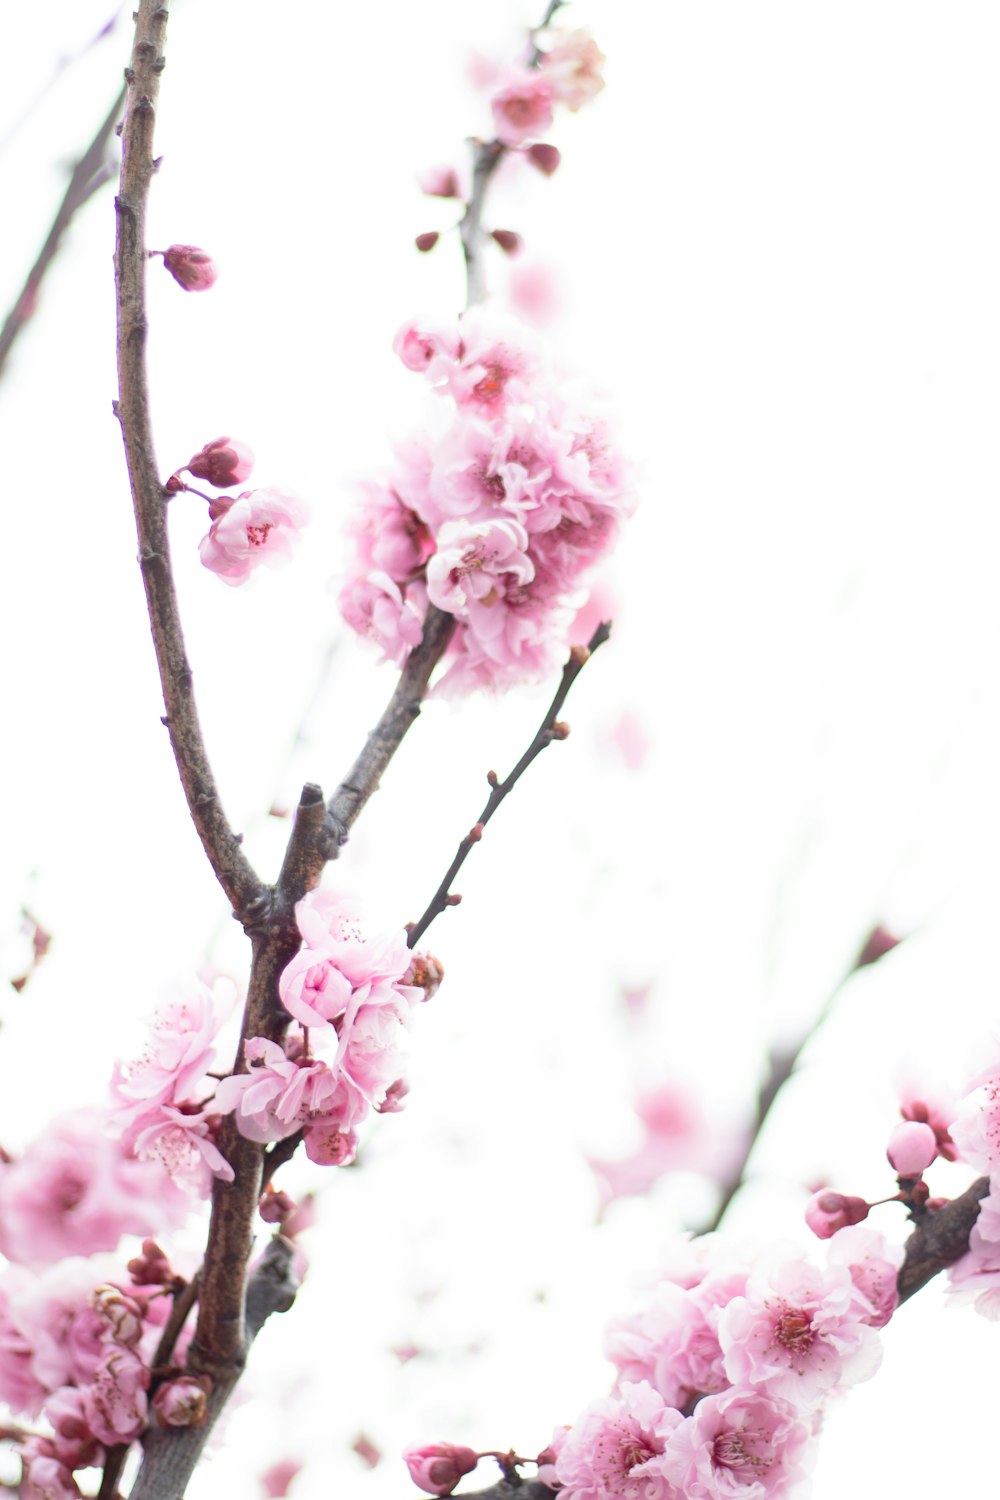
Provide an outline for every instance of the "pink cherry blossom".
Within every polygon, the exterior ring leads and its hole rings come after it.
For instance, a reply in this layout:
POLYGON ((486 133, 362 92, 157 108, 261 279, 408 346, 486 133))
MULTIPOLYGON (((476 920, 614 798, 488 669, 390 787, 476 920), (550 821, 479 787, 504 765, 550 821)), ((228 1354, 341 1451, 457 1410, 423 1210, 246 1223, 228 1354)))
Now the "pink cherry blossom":
POLYGON ((90 1429, 99 1441, 108 1446, 128 1441, 138 1435, 145 1424, 148 1407, 146 1393, 150 1378, 149 1369, 135 1351, 110 1342, 105 1350, 99 1366, 84 1390, 84 1408, 90 1429))
POLYGON ((183 289, 190 291, 198 291, 212 288, 217 278, 217 271, 211 258, 205 251, 195 246, 175 244, 170 246, 162 255, 164 266, 183 289))
POLYGON ((44 1405, 44 1416, 53 1428, 52 1447, 56 1458, 70 1469, 92 1466, 101 1461, 101 1448, 87 1421, 83 1390, 78 1387, 66 1386, 49 1396, 44 1405))
POLYGON ((255 569, 262 565, 279 569, 289 561, 301 530, 309 516, 302 500, 273 489, 246 491, 234 500, 220 498, 213 502, 213 523, 199 546, 202 563, 231 586, 238 586, 248 581, 255 569))
POLYGON ((335 1091, 336 1083, 329 1067, 322 1061, 300 1062, 291 1060, 279 1045, 264 1038, 247 1039, 244 1048, 247 1070, 219 1082, 212 1108, 221 1115, 235 1112, 237 1128, 247 1138, 261 1143, 280 1140, 292 1134, 313 1116, 323 1114, 335 1091))
POLYGON ((403 1457, 414 1483, 427 1493, 443 1496, 451 1493, 462 1476, 473 1471, 478 1465, 478 1455, 470 1448, 448 1443, 439 1443, 404 1450, 403 1457))
POLYGON ((993 1321, 1000 1321, 1000 1189, 991 1186, 991 1193, 980 1202, 980 1212, 970 1233, 969 1250, 949 1269, 949 1300, 962 1304, 972 1301, 978 1313, 993 1321))
POLYGON ((887 1323, 898 1305, 897 1276, 903 1261, 904 1251, 902 1246, 889 1244, 881 1233, 859 1223, 846 1226, 838 1231, 830 1241, 827 1254, 828 1264, 846 1267, 854 1285, 867 1307, 866 1321, 874 1328, 881 1328, 887 1323))
POLYGON ((247 444, 237 439, 225 436, 207 443, 185 466, 188 472, 197 478, 203 479, 217 488, 226 488, 245 482, 253 468, 253 453, 247 444))
POLYGON ((427 566, 428 597, 433 605, 462 617, 469 613, 473 601, 488 608, 502 603, 510 590, 530 583, 534 576, 534 566, 526 554, 529 539, 523 526, 510 518, 475 522, 461 521, 444 523, 438 534, 438 549, 427 566))
POLYGON ((745 1296, 733 1299, 721 1312, 718 1335, 724 1353, 726 1373, 733 1384, 751 1385, 802 1410, 813 1410, 833 1388, 867 1379, 874 1373, 881 1359, 880 1342, 870 1325, 871 1305, 859 1296, 847 1267, 832 1265, 824 1272, 804 1260, 776 1254, 770 1263, 763 1262, 750 1274, 745 1296))
POLYGON ((95 1110, 81 1110, 54 1121, 20 1158, 0 1164, 0 1250, 9 1259, 38 1268, 70 1255, 115 1249, 122 1234, 148 1234, 155 1229, 176 1226, 187 1216, 188 1204, 156 1165, 136 1160, 119 1139, 112 1138, 106 1113, 95 1110))
POLYGON ((551 89, 553 99, 575 112, 592 101, 604 87, 603 68, 606 59, 588 32, 582 29, 554 30, 550 33, 551 41, 541 60, 542 69, 551 89))
POLYGON ((18 1492, 21 1500, 78 1500, 81 1494, 70 1469, 48 1450, 53 1446, 44 1439, 31 1438, 19 1448, 24 1470, 24 1481, 18 1492))
POLYGON ((369 640, 382 651, 381 659, 401 664, 410 650, 421 641, 423 633, 423 612, 415 607, 412 596, 405 599, 399 587, 387 573, 375 569, 364 578, 350 580, 341 591, 338 605, 347 624, 359 634, 369 640))
POLYGON ((788 1403, 770 1398, 751 1388, 735 1387, 699 1401, 694 1413, 675 1431, 667 1452, 666 1469, 684 1500, 784 1500, 807 1475, 815 1447, 811 1428, 788 1403))
POLYGON ((211 1117, 204 1111, 188 1112, 172 1106, 160 1104, 136 1117, 123 1137, 140 1159, 157 1161, 177 1184, 188 1187, 199 1197, 209 1197, 214 1177, 227 1183, 233 1181, 233 1169, 221 1154, 214 1140, 211 1117))
POLYGON ((716 1323, 688 1292, 670 1282, 662 1282, 637 1314, 613 1320, 605 1336, 605 1355, 617 1367, 620 1381, 649 1383, 670 1407, 683 1408, 695 1397, 724 1389, 728 1383, 716 1323))
POLYGON ((951 1091, 936 1082, 905 1076, 900 1085, 900 1109, 903 1119, 929 1124, 935 1133, 938 1155, 948 1161, 956 1161, 958 1153, 950 1133, 950 1126, 958 1111, 957 1103, 951 1091))
POLYGON ((359 1142, 357 1131, 350 1127, 345 1128, 337 1115, 319 1117, 306 1127, 304 1133, 304 1143, 307 1157, 318 1165, 348 1166, 355 1160, 359 1142))
POLYGON ((610 1496, 621 1496, 628 1500, 680 1500, 680 1492, 667 1476, 667 1454, 671 1437, 683 1420, 679 1412, 667 1406, 647 1382, 623 1383, 618 1393, 592 1403, 572 1426, 558 1456, 556 1471, 565 1500, 606 1500, 610 1496))
POLYGON ((498 139, 506 146, 516 147, 545 133, 552 124, 554 91, 552 81, 543 70, 524 68, 511 68, 500 81, 500 86, 491 98, 491 107, 498 139))
POLYGON ((164 1001, 152 1016, 147 1043, 137 1059, 115 1066, 111 1089, 120 1117, 126 1123, 155 1105, 193 1102, 204 1092, 204 1076, 215 1060, 214 1042, 228 1007, 205 988, 199 987, 164 1001))
POLYGON ((440 365, 446 366, 457 358, 460 345, 460 335, 454 324, 449 322, 420 319, 406 323, 398 331, 392 344, 393 351, 408 369, 422 373, 433 372, 440 365))

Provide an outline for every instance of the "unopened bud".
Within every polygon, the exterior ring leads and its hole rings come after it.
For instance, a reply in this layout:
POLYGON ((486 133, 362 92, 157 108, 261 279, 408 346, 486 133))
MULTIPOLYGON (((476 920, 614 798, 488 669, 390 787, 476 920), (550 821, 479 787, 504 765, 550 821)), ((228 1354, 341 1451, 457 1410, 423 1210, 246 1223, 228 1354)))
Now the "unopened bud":
POLYGON ((144 1330, 143 1317, 146 1310, 146 1302, 122 1292, 116 1286, 104 1285, 96 1288, 91 1297, 91 1304, 99 1317, 109 1325, 113 1341, 132 1348, 138 1343, 144 1330))
POLYGON ((443 964, 433 955, 427 952, 419 951, 413 955, 409 968, 403 978, 403 984, 422 988, 424 1001, 431 999, 439 988, 444 976, 443 964))
POLYGON ((457 172, 451 166, 434 166, 426 169, 419 173, 417 179, 420 190, 426 195, 449 199, 462 197, 461 186, 457 172))
POLYGON ((142 1243, 141 1255, 129 1261, 127 1267, 132 1280, 137 1286, 152 1285, 165 1285, 176 1279, 165 1253, 152 1239, 145 1239, 142 1243))
POLYGON ((570 733, 570 727, 567 722, 557 720, 551 725, 550 735, 552 739, 561 741, 567 739, 570 733))
POLYGON ((828 1189, 823 1189, 813 1195, 805 1207, 805 1222, 820 1239, 830 1238, 841 1228, 861 1222, 868 1216, 870 1206, 863 1198, 846 1196, 828 1189))
POLYGON ((198 1427, 204 1424, 208 1414, 208 1398, 212 1384, 210 1377, 203 1375, 197 1377, 181 1376, 167 1382, 159 1388, 153 1401, 153 1409, 160 1423, 172 1427, 198 1427))
POLYGON ((433 249, 437 243, 440 237, 439 232, 434 231, 417 234, 414 242, 417 249, 422 253, 427 253, 433 249))
POLYGON ((508 255, 517 255, 523 247, 523 241, 521 236, 515 232, 503 229, 492 230, 491 236, 497 245, 508 255))
POLYGON ((217 278, 217 271, 209 255, 203 250, 197 247, 188 245, 172 245, 166 251, 162 252, 164 265, 181 287, 189 291, 198 291, 208 289, 213 286, 217 278))
POLYGON ((454 907, 461 904, 463 898, 460 893, 449 893, 446 898, 445 905, 454 907))
POLYGON ((268 1223, 282 1223, 295 1208, 294 1200, 284 1191, 277 1191, 268 1185, 261 1197, 258 1206, 261 1217, 268 1223))
POLYGON ((528 148, 527 155, 532 164, 546 176, 551 176, 557 169, 561 160, 561 153, 556 147, 546 143, 536 143, 528 148))
POLYGON ((874 963, 898 946, 902 939, 893 935, 887 928, 878 923, 869 933, 855 963, 855 968, 859 969, 874 963))
POLYGON ((937 1139, 934 1131, 930 1125, 917 1121, 903 1121, 894 1128, 890 1136, 887 1154, 889 1162, 900 1176, 908 1178, 919 1178, 937 1157, 937 1139))
POLYGON ((469 842, 474 843, 480 841, 482 837, 484 829, 484 824, 478 821, 472 828, 467 836, 469 842))
POLYGON ((248 445, 235 438, 221 437, 205 445, 185 466, 191 474, 208 482, 218 488, 227 488, 242 483, 251 473, 253 465, 253 454, 248 445))
POLYGON ((403 1456, 413 1482, 427 1493, 442 1496, 450 1494, 462 1477, 476 1468, 479 1456, 470 1448, 446 1443, 439 1443, 405 1451, 403 1456))

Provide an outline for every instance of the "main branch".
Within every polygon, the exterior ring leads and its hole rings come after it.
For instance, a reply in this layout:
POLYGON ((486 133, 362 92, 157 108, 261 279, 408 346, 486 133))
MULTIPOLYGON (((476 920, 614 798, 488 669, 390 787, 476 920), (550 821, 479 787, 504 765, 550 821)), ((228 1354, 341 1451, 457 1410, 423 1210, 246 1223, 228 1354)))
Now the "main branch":
POLYGON ((141 569, 166 712, 164 718, 190 814, 214 871, 238 917, 245 922, 265 888, 244 853, 223 811, 203 740, 194 697, 192 674, 186 654, 170 560, 167 521, 168 498, 157 471, 152 436, 146 368, 147 319, 145 301, 146 266, 145 221, 150 182, 157 166, 152 153, 156 105, 168 12, 166 0, 140 0, 131 65, 126 75, 128 97, 122 137, 123 155, 117 213, 115 264, 119 397, 114 408, 121 424, 135 512, 141 569))

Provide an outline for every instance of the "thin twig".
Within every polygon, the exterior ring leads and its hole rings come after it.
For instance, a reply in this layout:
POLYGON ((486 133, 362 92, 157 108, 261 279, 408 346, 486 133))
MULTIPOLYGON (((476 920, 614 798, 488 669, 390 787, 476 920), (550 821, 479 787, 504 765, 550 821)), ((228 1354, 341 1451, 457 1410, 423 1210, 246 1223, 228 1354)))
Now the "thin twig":
POLYGON ((777 1096, 796 1070, 806 1047, 828 1019, 845 985, 859 970, 879 961, 893 947, 898 946, 902 939, 889 939, 883 928, 876 926, 867 937, 855 959, 830 992, 817 1014, 795 1044, 782 1048, 773 1048, 768 1055, 768 1071, 758 1093, 754 1118, 747 1135, 740 1157, 721 1186, 718 1204, 712 1216, 697 1232, 703 1234, 718 1230, 734 1198, 746 1181, 748 1163, 777 1096))
POLYGON ((417 717, 432 673, 448 644, 455 626, 455 616, 431 607, 426 615, 422 642, 411 651, 405 663, 397 686, 377 725, 369 735, 364 748, 330 800, 328 808, 332 832, 338 846, 345 842, 350 829, 379 783, 381 777, 408 730, 417 717))
POLYGON ((472 849, 481 839, 483 831, 501 804, 533 761, 552 741, 566 738, 568 727, 558 722, 558 715, 574 682, 592 655, 610 637, 610 622, 599 624, 586 647, 574 646, 564 667, 559 687, 540 725, 527 749, 504 781, 498 781, 493 771, 488 776, 492 790, 482 813, 470 832, 460 842, 453 860, 421 918, 408 929, 408 945, 413 948, 436 917, 449 906, 457 903, 450 886, 472 849))
POLYGON ((151 151, 167 14, 167 0, 140 0, 131 68, 127 71, 128 101, 123 132, 123 161, 117 209, 116 270, 119 396, 114 408, 121 424, 136 517, 139 557, 166 712, 164 720, 191 816, 214 871, 237 915, 246 923, 265 897, 265 888, 244 853, 223 811, 201 732, 185 648, 170 561, 167 522, 167 496, 157 472, 152 438, 145 359, 147 325, 145 302, 146 249, 144 227, 150 181, 156 168, 151 151))
POLYGON ((112 175, 106 160, 106 151, 126 96, 123 88, 84 153, 74 166, 68 185, 45 240, 18 296, 0 331, 0 376, 3 371, 13 345, 35 310, 42 282, 57 254, 64 235, 77 212, 112 175))

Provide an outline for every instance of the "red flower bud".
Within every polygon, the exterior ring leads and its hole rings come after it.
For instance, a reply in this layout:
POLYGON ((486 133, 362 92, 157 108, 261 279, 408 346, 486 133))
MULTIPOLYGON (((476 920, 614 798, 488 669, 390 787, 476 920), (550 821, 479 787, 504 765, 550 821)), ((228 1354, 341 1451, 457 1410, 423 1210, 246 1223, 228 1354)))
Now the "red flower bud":
POLYGON ((557 147, 544 143, 535 143, 528 148, 527 155, 533 165, 545 175, 550 177, 557 169, 561 160, 561 154, 557 147))
POLYGON ((188 245, 172 245, 163 253, 163 264, 182 288, 189 291, 198 291, 210 288, 217 280, 217 271, 209 255, 203 250, 197 247, 188 245))

